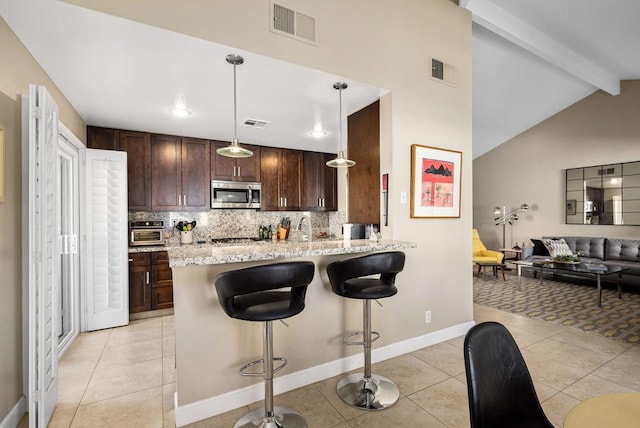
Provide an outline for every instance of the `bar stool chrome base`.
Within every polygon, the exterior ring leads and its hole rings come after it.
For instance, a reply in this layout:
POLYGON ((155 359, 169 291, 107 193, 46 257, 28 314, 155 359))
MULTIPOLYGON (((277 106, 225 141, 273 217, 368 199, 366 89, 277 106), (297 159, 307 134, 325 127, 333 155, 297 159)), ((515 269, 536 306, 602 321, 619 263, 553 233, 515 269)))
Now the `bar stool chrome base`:
POLYGON ((296 411, 290 408, 281 406, 275 406, 274 409, 273 416, 269 417, 266 417, 264 408, 257 409, 245 415, 236 422, 233 428, 307 428, 308 426, 306 420, 296 411))
POLYGON ((365 378, 363 374, 352 374, 338 381, 337 388, 337 393, 340 398, 348 404, 354 407, 367 410, 382 410, 392 406, 398 401, 400 394, 397 386, 389 379, 379 375, 371 374, 370 378, 365 378))

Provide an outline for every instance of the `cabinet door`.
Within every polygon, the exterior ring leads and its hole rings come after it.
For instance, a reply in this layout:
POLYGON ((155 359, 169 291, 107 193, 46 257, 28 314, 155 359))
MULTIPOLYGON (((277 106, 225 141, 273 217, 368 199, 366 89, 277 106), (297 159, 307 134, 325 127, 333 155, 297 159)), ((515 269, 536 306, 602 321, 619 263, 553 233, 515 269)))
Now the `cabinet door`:
POLYGON ((222 147, 229 145, 229 142, 217 141, 211 141, 211 179, 231 181, 235 179, 236 167, 236 159, 224 156, 218 155, 216 150, 222 147))
POLYGON ((281 176, 281 195, 284 199, 284 208, 287 210, 299 210, 301 205, 301 178, 302 152, 297 150, 282 149, 280 170, 281 176))
POLYGON ((162 264, 151 265, 151 285, 153 288, 160 287, 170 287, 173 285, 172 278, 172 271, 168 263, 162 263, 162 264))
POLYGON ((322 154, 315 152, 303 152, 302 181, 302 193, 301 197, 302 201, 301 209, 315 211, 321 209, 321 192, 319 189, 320 183, 323 181, 322 172, 319 165, 322 160, 322 154))
POLYGON ((120 131, 120 148, 127 153, 128 203, 128 207, 130 211, 147 211, 152 209, 151 176, 151 138, 150 134, 146 133, 127 131, 120 131))
POLYGON ((87 129, 87 148, 107 150, 121 150, 119 143, 119 135, 120 131, 115 129, 98 127, 88 126, 87 129))
POLYGON ((143 253, 136 253, 134 254, 129 254, 129 312, 133 313, 151 310, 151 278, 149 254, 143 253))
POLYGON ((229 145, 229 142, 215 141, 211 141, 211 179, 231 181, 236 181, 259 182, 261 177, 260 154, 260 146, 246 145, 242 145, 253 152, 253 156, 246 158, 232 158, 219 155, 216 152, 217 149, 229 145))
POLYGON ((178 210, 182 209, 181 156, 182 138, 173 136, 153 135, 151 139, 152 179, 152 210, 178 210))
POLYGON ((152 290, 152 303, 151 307, 153 310, 160 309, 165 309, 173 307, 173 291, 172 287, 154 287, 152 290))
POLYGON ((274 211, 281 210, 279 178, 280 149, 261 147, 261 180, 262 184, 261 189, 261 210, 266 211, 274 211))
POLYGON ((184 210, 206 210, 210 208, 210 144, 208 140, 187 138, 183 138, 182 145, 181 165, 182 183, 182 204, 184 210))
POLYGON ((235 177, 236 181, 260 182, 261 178, 261 146, 246 145, 242 145, 253 152, 253 156, 246 158, 236 158, 236 175, 235 177))
POLYGON ((324 211, 335 211, 338 209, 337 196, 337 169, 326 166, 326 162, 336 157, 335 154, 324 153, 321 154, 319 167, 322 172, 322 181, 320 182, 322 203, 324 211))

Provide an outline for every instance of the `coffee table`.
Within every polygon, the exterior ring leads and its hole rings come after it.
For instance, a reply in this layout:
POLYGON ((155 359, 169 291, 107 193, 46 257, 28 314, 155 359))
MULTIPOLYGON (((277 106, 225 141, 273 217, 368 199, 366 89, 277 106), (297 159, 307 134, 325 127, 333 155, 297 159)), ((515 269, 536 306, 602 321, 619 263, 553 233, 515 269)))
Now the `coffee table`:
POLYGON ((617 274, 617 284, 618 298, 621 299, 621 273, 629 269, 615 266, 609 266, 601 264, 581 263, 564 263, 551 260, 544 260, 542 261, 533 262, 533 266, 538 269, 540 276, 540 284, 542 284, 543 278, 543 274, 545 271, 554 273, 565 274, 580 276, 595 277, 597 286, 597 303, 598 307, 602 307, 602 298, 601 277, 611 275, 617 274))
POLYGON ((483 275, 483 279, 486 279, 486 268, 491 267, 493 271, 493 275, 497 277, 497 271, 500 270, 502 271, 503 281, 506 281, 504 271, 506 266, 502 263, 490 262, 475 262, 476 265, 478 265, 478 278, 482 269, 483 275))

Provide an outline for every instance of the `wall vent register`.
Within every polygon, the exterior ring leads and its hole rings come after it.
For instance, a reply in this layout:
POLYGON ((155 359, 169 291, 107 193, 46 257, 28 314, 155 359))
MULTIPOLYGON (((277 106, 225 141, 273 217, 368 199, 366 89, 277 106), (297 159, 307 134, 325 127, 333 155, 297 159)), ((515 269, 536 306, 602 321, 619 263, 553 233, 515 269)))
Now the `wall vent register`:
POLYGON ((286 36, 298 40, 316 45, 318 39, 316 18, 273 2, 271 2, 271 15, 270 30, 274 33, 286 36))

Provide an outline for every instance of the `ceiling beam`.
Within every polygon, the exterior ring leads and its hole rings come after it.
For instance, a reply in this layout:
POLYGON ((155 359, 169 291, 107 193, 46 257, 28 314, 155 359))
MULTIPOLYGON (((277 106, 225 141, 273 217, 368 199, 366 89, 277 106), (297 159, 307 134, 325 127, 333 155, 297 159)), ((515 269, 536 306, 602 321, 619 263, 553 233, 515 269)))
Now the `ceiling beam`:
POLYGON ((581 55, 543 33, 524 21, 509 13, 488 0, 459 0, 459 6, 472 12, 473 21, 522 48, 548 61, 558 67, 580 79, 612 95, 620 95, 620 81, 618 77, 595 62, 581 55))

